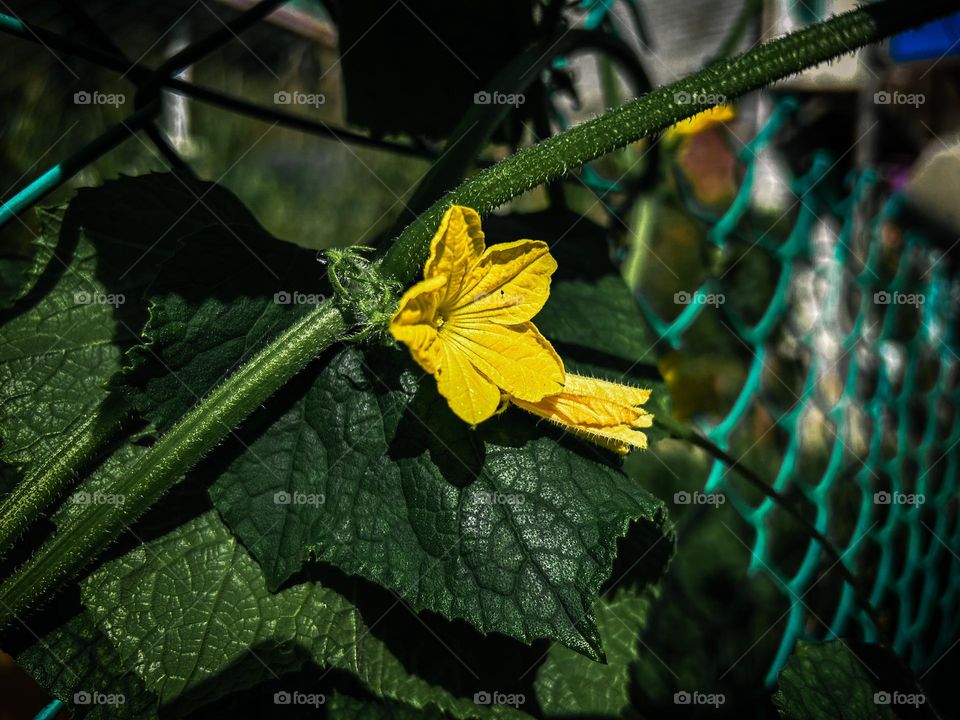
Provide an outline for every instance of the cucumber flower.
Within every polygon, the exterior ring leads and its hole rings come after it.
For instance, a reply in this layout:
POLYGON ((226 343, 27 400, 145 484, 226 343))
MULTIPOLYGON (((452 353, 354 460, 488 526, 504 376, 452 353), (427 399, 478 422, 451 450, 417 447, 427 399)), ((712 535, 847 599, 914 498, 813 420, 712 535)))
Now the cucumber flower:
POLYGON ((478 214, 471 207, 453 206, 445 213, 432 243, 422 280, 405 292, 391 321, 390 330, 395 339, 407 345, 415 361, 437 380, 438 390, 458 417, 474 426, 486 420, 510 403, 569 429, 572 433, 623 454, 632 447, 647 448, 646 436, 640 430, 652 425, 653 416, 640 407, 649 399, 650 391, 597 379, 566 373, 561 359, 531 321, 548 300, 551 277, 557 266, 545 242, 525 239, 486 248, 478 214))
POLYGON ((561 358, 530 321, 548 299, 551 276, 558 266, 543 241, 521 240, 486 248, 478 214, 472 208, 453 206, 446 212, 431 243, 431 252, 424 269, 424 279, 405 292, 389 326, 394 338, 406 344, 419 365, 436 378, 440 394, 445 397, 454 413, 473 426, 491 417, 500 406, 502 393, 533 403, 563 390, 565 374, 561 358))

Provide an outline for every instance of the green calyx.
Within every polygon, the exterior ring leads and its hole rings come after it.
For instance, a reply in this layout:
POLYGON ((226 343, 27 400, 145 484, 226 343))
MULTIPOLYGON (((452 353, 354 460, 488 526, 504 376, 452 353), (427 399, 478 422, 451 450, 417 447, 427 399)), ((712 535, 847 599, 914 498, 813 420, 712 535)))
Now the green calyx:
POLYGON ((402 287, 398 281, 383 274, 379 269, 379 264, 370 261, 365 255, 374 249, 364 246, 355 246, 347 248, 326 250, 322 257, 328 268, 327 273, 334 294, 333 301, 342 314, 351 324, 355 331, 347 340, 372 339, 376 342, 384 342, 389 336, 388 331, 390 322, 396 307, 402 287))

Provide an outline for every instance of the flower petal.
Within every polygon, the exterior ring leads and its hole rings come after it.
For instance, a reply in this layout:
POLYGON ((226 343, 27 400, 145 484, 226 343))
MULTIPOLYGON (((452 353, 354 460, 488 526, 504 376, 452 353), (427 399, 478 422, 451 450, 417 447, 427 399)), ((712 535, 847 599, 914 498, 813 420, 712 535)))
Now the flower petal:
POLYGON ((442 297, 442 303, 450 304, 462 293, 464 285, 480 259, 485 247, 480 218, 476 211, 471 208, 457 205, 451 207, 445 212, 438 229, 431 242, 431 252, 424 269, 425 279, 444 275, 448 280, 446 290, 442 297))
POLYGON ((390 325, 391 333, 395 339, 408 345, 415 360, 429 373, 434 373, 438 366, 440 349, 437 340, 437 328, 435 322, 438 306, 446 281, 446 277, 438 276, 420 282, 411 287, 402 297, 390 325))
POLYGON ((475 425, 488 419, 497 411, 501 398, 501 392, 495 384, 481 374, 465 355, 456 347, 448 343, 436 343, 440 350, 440 365, 435 374, 440 394, 446 398, 452 411, 465 422, 475 425))
POLYGON ((511 398, 512 403, 527 411, 565 427, 574 434, 620 453, 626 453, 630 447, 647 448, 647 438, 641 429, 653 426, 653 415, 638 406, 649 399, 650 391, 634 387, 567 373, 564 391, 536 402, 529 402, 516 398, 511 398))
POLYGON ((632 407, 645 404, 651 395, 651 390, 579 375, 570 373, 567 377, 563 394, 569 394, 593 398, 625 406, 632 407))
POLYGON ((470 274, 470 279, 448 313, 452 317, 466 321, 495 322, 501 324, 515 324, 527 322, 542 308, 549 296, 551 277, 558 266, 545 242, 531 240, 521 240, 488 247, 470 274))
POLYGON ((562 391, 565 375, 562 362, 550 344, 530 322, 514 325, 500 325, 491 323, 463 324, 451 319, 440 329, 440 340, 443 345, 458 351, 484 375, 509 395, 533 402, 562 391))
POLYGON ((644 450, 648 447, 646 434, 642 432, 629 427, 618 426, 600 429, 570 428, 571 432, 579 437, 602 446, 619 454, 627 454, 631 447, 644 450))

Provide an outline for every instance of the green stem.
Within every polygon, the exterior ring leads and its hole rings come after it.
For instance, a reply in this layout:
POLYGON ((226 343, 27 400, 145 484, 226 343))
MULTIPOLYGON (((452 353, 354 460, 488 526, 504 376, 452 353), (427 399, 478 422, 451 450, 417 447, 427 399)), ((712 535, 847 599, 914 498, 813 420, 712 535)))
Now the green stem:
MULTIPOLYGON (((405 284, 418 275, 428 251, 428 244, 444 209, 452 203, 471 205, 484 214, 539 184, 561 177, 565 172, 707 109, 709 103, 675 103, 676 93, 716 93, 729 99, 888 35, 928 21, 957 7, 957 0, 916 0, 909 2, 892 0, 850 12, 755 49, 733 60, 719 62, 698 73, 525 150, 468 181, 435 204, 403 232, 381 261, 383 272, 405 284)), ((324 349, 343 336, 347 324, 335 308, 326 303, 296 323, 216 389, 148 452, 127 477, 116 480, 111 492, 126 496, 122 504, 92 507, 70 518, 18 572, 0 587, 0 628, 80 571, 231 430, 324 349)))
POLYGON ((81 570, 168 490, 215 445, 255 409, 281 387, 311 360, 341 337, 347 329, 343 316, 329 303, 325 303, 293 325, 209 395, 157 442, 129 473, 114 480, 108 492, 124 497, 121 503, 92 506, 66 520, 49 541, 0 588, 0 629, 81 570))
POLYGON ((928 22, 959 7, 956 0, 890 0, 860 8, 762 45, 732 59, 720 59, 695 74, 650 93, 583 124, 523 150, 480 173, 444 196, 408 226, 387 252, 382 263, 388 273, 405 282, 416 275, 426 259, 428 243, 445 210, 453 204, 466 205, 485 215, 518 195, 612 151, 659 132, 714 105, 725 102, 900 31, 928 22), (703 102, 680 102, 683 94, 703 102))
POLYGON ((109 438, 127 415, 127 409, 124 403, 114 400, 106 403, 103 407, 74 429, 57 451, 48 453, 43 460, 29 471, 0 506, 0 557, 9 550, 13 543, 40 514, 70 486, 77 476, 77 471, 109 438))

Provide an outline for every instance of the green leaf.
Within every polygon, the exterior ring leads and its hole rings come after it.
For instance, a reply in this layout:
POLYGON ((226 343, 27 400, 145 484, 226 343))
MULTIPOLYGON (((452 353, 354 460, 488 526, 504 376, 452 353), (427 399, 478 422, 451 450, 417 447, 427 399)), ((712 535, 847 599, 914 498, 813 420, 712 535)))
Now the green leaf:
POLYGON ((0 255, 0 310, 6 309, 30 290, 30 276, 36 263, 30 259, 0 255))
POLYGON ((405 351, 384 349, 364 356, 350 348, 337 354, 286 407, 254 418, 250 436, 241 436, 245 447, 210 489, 214 504, 264 568, 273 588, 298 569, 308 553, 392 589, 415 607, 466 620, 485 633, 496 631, 528 643, 540 637, 553 639, 597 659, 603 654, 591 610, 599 588, 610 574, 618 540, 635 520, 662 533, 665 516, 661 505, 607 462, 604 453, 574 441, 557 442, 558 433, 514 409, 474 430, 457 420, 436 391, 434 380, 413 367, 405 351))
MULTIPOLYGON (((78 420, 94 412, 106 396, 103 384, 119 368, 120 350, 114 341, 116 331, 113 307, 104 301, 113 297, 96 277, 97 262, 94 246, 84 233, 75 238, 75 247, 58 247, 60 232, 60 214, 45 211, 42 215, 42 232, 37 241, 37 262, 51 254, 54 258, 48 266, 51 270, 39 282, 44 294, 40 300, 8 318, 0 327, 0 460, 21 467, 56 446, 59 439, 78 420)), ((38 274, 43 271, 38 264, 32 272, 38 274)))
POLYGON ((255 228, 238 228, 239 237, 206 235, 166 264, 158 276, 150 316, 144 334, 147 344, 132 351, 133 369, 125 384, 143 388, 143 392, 128 393, 132 404, 162 432, 172 426, 214 386, 301 316, 311 310, 323 299, 323 269, 312 252, 273 238, 255 228))
POLYGON ((642 590, 624 587, 611 599, 603 598, 597 601, 596 610, 597 622, 607 657, 607 664, 594 663, 564 647, 557 645, 552 646, 545 662, 539 669, 535 684, 538 701, 546 717, 559 716, 621 717, 631 704, 630 694, 631 666, 638 658, 639 638, 657 594, 655 589, 642 590))
POLYGON ((337 693, 330 698, 326 706, 328 720, 447 720, 450 716, 440 712, 435 708, 419 709, 393 702, 380 702, 368 699, 363 700, 337 693))
POLYGON ((122 671, 120 657, 106 636, 98 630, 89 614, 82 612, 46 635, 18 657, 17 661, 39 684, 70 708, 73 717, 91 720, 147 720, 155 717, 156 697, 149 693, 138 676, 122 671))
MULTIPOLYGON (((553 253, 558 261, 558 270, 554 277, 548 302, 536 318, 537 326, 561 354, 568 371, 651 389, 652 394, 645 408, 659 418, 670 417, 672 410, 670 394, 656 366, 656 337, 640 310, 636 299, 610 258, 608 231, 589 220, 576 215, 548 212, 519 217, 521 224, 505 223, 499 218, 493 224, 495 235, 522 234, 526 236, 551 239, 553 253)), ((664 436, 664 432, 656 426, 645 431, 650 444, 664 436)))
MULTIPOLYGON (((21 467, 58 447, 69 427, 96 412, 108 394, 107 383, 121 367, 123 350, 139 342, 138 334, 146 320, 146 295, 170 286, 154 282, 160 268, 181 248, 188 248, 192 259, 195 248, 220 248, 219 273, 229 274, 229 257, 248 252, 243 243, 279 244, 267 235, 241 203, 224 188, 165 174, 154 174, 106 182, 103 187, 81 190, 65 209, 41 211, 41 232, 36 241, 36 253, 24 287, 16 295, 30 294, 0 317, 0 460, 21 467)), ((182 282, 168 271, 165 281, 182 282)), ((183 274, 183 262, 173 265, 183 274)))
MULTIPOLYGON (((820 644, 798 641, 796 648, 779 675, 779 688, 773 699, 784 720, 894 720, 899 715, 893 710, 901 705, 888 704, 894 699, 892 690, 878 690, 873 681, 877 677, 850 648, 846 642, 839 640, 820 644)), ((897 699, 906 699, 909 694, 897 690, 897 699)))
MULTIPOLYGON (((166 535, 142 545, 97 570, 82 584, 82 600, 116 648, 123 667, 133 669, 160 701, 162 707, 181 713, 214 701, 234 691, 298 670, 310 662, 352 673, 374 694, 418 708, 433 706, 456 717, 474 717, 478 710, 471 699, 457 698, 411 674, 372 632, 357 609, 341 595, 316 583, 299 584, 273 596, 267 589, 262 571, 237 542, 215 512, 207 512, 166 535)), ((496 716, 511 717, 514 709, 499 706, 490 711, 496 716)))

